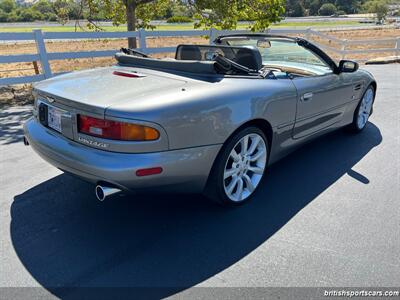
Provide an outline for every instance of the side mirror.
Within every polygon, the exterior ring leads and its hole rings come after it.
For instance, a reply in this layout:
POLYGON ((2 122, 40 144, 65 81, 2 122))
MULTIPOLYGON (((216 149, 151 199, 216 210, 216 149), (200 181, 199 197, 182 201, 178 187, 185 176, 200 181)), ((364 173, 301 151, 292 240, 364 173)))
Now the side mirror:
POLYGON ((341 60, 339 64, 339 69, 338 67, 339 73, 351 73, 356 71, 359 69, 359 65, 357 62, 349 60, 341 60))

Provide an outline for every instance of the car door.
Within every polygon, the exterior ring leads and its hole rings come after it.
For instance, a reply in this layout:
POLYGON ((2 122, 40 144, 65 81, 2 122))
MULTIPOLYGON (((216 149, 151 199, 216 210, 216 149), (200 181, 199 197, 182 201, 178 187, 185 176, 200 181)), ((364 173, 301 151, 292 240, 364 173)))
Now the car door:
POLYGON ((352 100, 352 84, 346 80, 345 74, 334 74, 332 71, 322 75, 305 77, 299 77, 292 80, 298 93, 296 119, 292 135, 295 139, 304 137, 318 132, 342 120, 343 115, 345 111, 347 103, 352 100))
POLYGON ((216 43, 238 46, 248 46, 257 47, 261 54, 264 70, 280 70, 289 75, 298 93, 296 108, 296 118, 292 133, 292 138, 296 139, 314 134, 342 120, 346 108, 346 104, 353 100, 353 85, 349 77, 345 74, 336 74, 336 64, 331 58, 316 46, 309 42, 303 39, 262 35, 234 35, 230 36, 223 36, 216 39, 216 43))

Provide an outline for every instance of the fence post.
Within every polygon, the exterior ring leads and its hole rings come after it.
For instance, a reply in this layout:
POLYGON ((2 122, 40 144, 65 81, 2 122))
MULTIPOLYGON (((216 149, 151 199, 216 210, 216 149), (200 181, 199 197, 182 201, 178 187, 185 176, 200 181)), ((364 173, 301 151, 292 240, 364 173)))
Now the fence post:
POLYGON ((218 35, 218 30, 214 28, 210 28, 209 40, 209 44, 211 45, 215 42, 214 41, 218 35))
POLYGON ((342 53, 341 52, 342 56, 341 59, 343 60, 345 59, 347 50, 346 49, 347 45, 347 41, 346 39, 342 41, 342 45, 341 49, 342 53))
POLYGON ((48 78, 52 77, 52 74, 47 55, 46 47, 45 44, 42 31, 39 29, 34 29, 33 31, 35 39, 37 50, 39 56, 44 77, 48 78))
POLYGON ((396 41, 396 56, 400 56, 400 37, 398 37, 396 41))
POLYGON ((305 36, 306 40, 310 40, 312 32, 312 30, 309 26, 306 31, 306 32, 305 36))
POLYGON ((145 29, 141 28, 138 32, 139 36, 139 40, 140 50, 145 53, 146 51, 147 46, 146 45, 146 33, 145 29))

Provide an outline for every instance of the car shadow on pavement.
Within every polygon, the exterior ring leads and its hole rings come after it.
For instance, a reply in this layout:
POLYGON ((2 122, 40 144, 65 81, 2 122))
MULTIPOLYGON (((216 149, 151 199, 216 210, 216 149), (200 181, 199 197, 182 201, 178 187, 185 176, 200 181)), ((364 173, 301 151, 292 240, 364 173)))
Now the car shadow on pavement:
POLYGON ((13 245, 20 260, 33 277, 45 288, 62 299, 75 298, 117 298, 124 295, 156 299, 168 296, 197 284, 233 265, 265 242, 303 208, 342 176, 382 141, 379 129, 370 122, 365 131, 358 135, 338 131, 311 143, 269 168, 267 177, 252 202, 243 206, 229 209, 220 207, 199 196, 184 195, 118 196, 101 203, 94 199, 93 186, 65 174, 60 175, 38 185, 15 197, 11 209, 12 221, 10 227, 13 245))

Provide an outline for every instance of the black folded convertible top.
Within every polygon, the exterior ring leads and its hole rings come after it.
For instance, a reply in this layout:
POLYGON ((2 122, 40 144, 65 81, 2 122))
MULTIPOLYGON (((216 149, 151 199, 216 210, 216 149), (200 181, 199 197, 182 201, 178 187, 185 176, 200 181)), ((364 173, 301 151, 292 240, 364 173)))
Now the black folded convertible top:
POLYGON ((125 65, 141 67, 145 68, 154 69, 174 71, 180 72, 195 73, 203 75, 213 75, 217 74, 215 66, 216 62, 212 61, 183 60, 166 60, 144 57, 129 55, 122 53, 116 53, 115 57, 120 65, 125 65))

